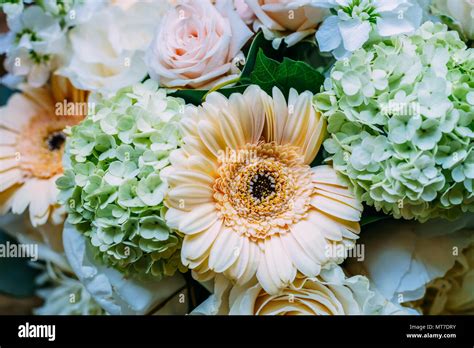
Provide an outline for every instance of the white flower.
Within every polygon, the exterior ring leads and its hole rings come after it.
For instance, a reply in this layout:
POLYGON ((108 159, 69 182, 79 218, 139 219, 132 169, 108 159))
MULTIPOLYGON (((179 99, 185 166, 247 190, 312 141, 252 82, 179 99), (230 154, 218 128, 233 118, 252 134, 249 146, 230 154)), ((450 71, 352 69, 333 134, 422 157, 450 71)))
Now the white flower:
POLYGON ((387 37, 404 33, 409 33, 415 30, 421 25, 423 14, 423 10, 416 0, 395 0, 391 1, 381 0, 328 0, 328 5, 337 12, 337 15, 332 15, 325 19, 323 23, 316 33, 316 38, 322 52, 332 52, 337 59, 348 57, 351 53, 360 48, 372 37, 387 37))
POLYGON ((365 259, 362 263, 351 260, 348 267, 352 274, 365 274, 385 298, 397 303, 402 303, 421 299, 425 294, 426 285, 430 283, 433 279, 443 277, 448 270, 452 268, 464 248, 474 242, 474 214, 468 214, 453 222, 445 220, 432 220, 424 224, 399 220, 384 221, 369 226, 362 235, 360 243, 365 245, 365 259))
POLYGON ((41 0, 39 3, 46 12, 54 16, 59 18, 64 22, 64 26, 68 27, 88 21, 95 12, 106 6, 107 2, 106 0, 41 0))
POLYGON ((58 54, 66 50, 66 42, 65 33, 60 24, 59 19, 55 18, 46 12, 39 6, 30 6, 17 16, 8 18, 8 24, 10 31, 0 39, 0 53, 7 53, 7 58, 5 64, 5 69, 13 76, 22 78, 16 80, 20 82, 24 77, 32 87, 40 87, 45 84, 49 76, 50 71, 54 70, 59 65, 58 54))
POLYGON ((34 228, 32 227, 26 214, 20 215, 9 214, 0 218, 0 225, 6 232, 17 240, 22 245, 37 245, 37 259, 45 262, 45 264, 32 263, 32 267, 39 268, 44 271, 36 278, 36 283, 39 288, 35 293, 45 301, 40 307, 34 309, 34 313, 40 315, 81 315, 101 314, 105 313, 92 298, 85 288, 75 277, 63 253, 62 240, 62 226, 48 224, 34 228))
POLYGON ((30 0, 3 0, 5 1, 0 4, 0 9, 5 13, 8 19, 11 19, 21 14, 21 13, 24 9, 24 3, 29 3, 32 1, 30 0))
POLYGON ((39 315, 102 315, 106 313, 95 301, 79 280, 72 275, 65 272, 53 264, 48 262, 45 266, 45 271, 38 277, 37 281, 39 286, 49 285, 40 289, 35 293, 45 301, 40 307, 34 309, 34 314, 39 315))
POLYGON ((309 35, 313 34, 319 24, 328 13, 326 7, 328 7, 325 0, 245 0, 249 8, 254 12, 257 18, 253 26, 255 31, 261 28, 267 40, 273 40, 272 45, 276 50, 283 40, 289 47, 294 45, 309 35))
MULTIPOLYGON (((172 277, 167 277, 160 281, 152 280, 138 280, 127 277, 118 271, 100 264, 94 257, 94 253, 91 245, 83 234, 77 231, 74 227, 66 223, 63 234, 65 254, 73 270, 81 282, 97 303, 108 313, 114 315, 123 314, 127 315, 144 314, 148 313, 158 306, 164 305, 164 301, 169 299, 170 295, 177 293, 180 289, 184 289, 175 296, 185 294, 185 282, 183 277, 177 274, 172 277)), ((186 314, 187 306, 182 304, 178 306, 164 306, 157 314, 186 314)), ((174 302, 173 298, 170 302, 174 302)))
MULTIPOLYGON (((30 220, 35 227, 44 224, 51 218, 56 225, 62 222, 64 209, 58 205, 57 198, 58 190, 55 183, 56 179, 63 174, 62 160, 66 136, 64 132, 65 128, 79 123, 83 117, 64 117, 56 112, 56 96, 63 95, 68 98, 67 84, 56 83, 57 79, 52 78, 52 88, 24 88, 22 93, 16 93, 9 99, 7 104, 0 108, 0 214, 4 214, 10 211, 17 215, 29 210, 30 220)), ((83 102, 86 97, 84 93, 76 90, 70 90, 78 99, 68 99, 83 102)))
POLYGON ((168 208, 165 218, 169 227, 180 231, 184 236, 181 254, 183 264, 194 270, 201 280, 220 273, 242 285, 255 276, 267 293, 274 294, 293 282, 298 272, 312 278, 318 275, 323 265, 329 262, 342 262, 343 257, 327 251, 334 246, 346 251, 353 247, 360 231, 359 221, 363 207, 330 165, 309 166, 317 154, 325 134, 325 124, 311 103, 313 96, 309 91, 299 94, 291 88, 287 101, 279 88, 274 87, 271 96, 253 84, 242 94, 232 94, 228 99, 218 92, 210 93, 201 107, 188 106, 181 121, 184 144, 170 155, 171 165, 160 173, 171 186, 164 203, 168 208))
POLYGON ((425 314, 433 315, 446 314, 474 314, 474 243, 467 248, 457 257, 455 265, 442 277, 432 280, 426 287, 426 294, 422 300, 415 301, 409 304, 425 314))
POLYGON ((234 286, 222 276, 215 277, 215 293, 194 310, 192 314, 214 315, 218 314, 243 315, 339 315, 382 314, 386 315, 399 314, 407 314, 411 312, 391 303, 371 289, 368 279, 363 276, 346 277, 342 269, 334 264, 329 264, 323 269, 318 277, 313 278, 297 277, 293 283, 287 288, 283 289, 280 293, 271 295, 265 292, 259 284, 247 284, 243 286, 234 286))
POLYGON ((440 15, 445 16, 454 23, 454 27, 459 30, 465 39, 474 40, 474 0, 434 0, 432 6, 433 12, 440 15))
POLYGON ((58 73, 69 78, 76 87, 87 90, 103 92, 107 94, 140 81, 147 75, 147 69, 144 63, 144 51, 151 42, 155 25, 159 24, 160 19, 169 6, 167 2, 138 2, 126 10, 116 6, 107 7, 96 13, 86 22, 80 24, 72 29, 69 34, 71 45, 71 50, 68 63, 58 73))

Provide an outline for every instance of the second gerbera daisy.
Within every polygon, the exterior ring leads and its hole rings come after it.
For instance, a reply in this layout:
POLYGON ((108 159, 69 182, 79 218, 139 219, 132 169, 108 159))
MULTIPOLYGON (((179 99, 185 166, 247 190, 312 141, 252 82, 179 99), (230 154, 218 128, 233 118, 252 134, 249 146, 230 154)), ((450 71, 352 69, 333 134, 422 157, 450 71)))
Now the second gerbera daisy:
POLYGON ((57 191, 55 181, 63 172, 62 158, 66 136, 64 129, 81 121, 83 117, 82 112, 71 114, 58 108, 56 102, 62 105, 63 100, 72 105, 84 103, 87 97, 87 93, 73 88, 67 80, 55 76, 52 80, 52 88, 24 88, 21 93, 14 94, 9 100, 6 106, 0 108, 0 214, 6 214, 9 210, 15 214, 21 214, 28 208, 31 222, 34 227, 46 223, 51 216, 54 223, 61 223, 63 218, 63 211, 57 202, 57 191))
POLYGON ((351 248, 357 236, 362 207, 328 164, 311 169, 310 164, 318 153, 325 131, 324 121, 311 105, 312 95, 309 91, 299 95, 292 89, 287 102, 279 90, 274 88, 272 98, 256 86, 251 86, 242 94, 234 94, 228 99, 218 93, 211 93, 201 107, 189 106, 183 121, 184 145, 170 156, 172 166, 164 172, 171 189, 165 202, 169 208, 166 216, 168 224, 185 234, 182 250, 182 262, 203 276, 221 273, 240 284, 246 283, 255 275, 266 292, 275 293, 293 281, 298 271, 311 278, 319 274, 321 266, 336 257, 330 253, 331 247, 351 248))

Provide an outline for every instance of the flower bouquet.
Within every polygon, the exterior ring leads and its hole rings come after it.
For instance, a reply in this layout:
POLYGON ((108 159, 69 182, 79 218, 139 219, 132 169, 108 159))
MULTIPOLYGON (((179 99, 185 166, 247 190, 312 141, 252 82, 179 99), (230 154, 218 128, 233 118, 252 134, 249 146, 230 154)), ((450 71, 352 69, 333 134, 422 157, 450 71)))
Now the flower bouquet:
POLYGON ((473 0, 96 0, 6 0, 0 4, 6 24, 0 40, 0 52, 4 54, 0 119, 0 163, 1 263, 6 262, 23 275, 13 278, 0 266, 0 292, 15 296, 36 298, 34 314, 82 314, 311 315, 474 314, 474 19, 473 0))

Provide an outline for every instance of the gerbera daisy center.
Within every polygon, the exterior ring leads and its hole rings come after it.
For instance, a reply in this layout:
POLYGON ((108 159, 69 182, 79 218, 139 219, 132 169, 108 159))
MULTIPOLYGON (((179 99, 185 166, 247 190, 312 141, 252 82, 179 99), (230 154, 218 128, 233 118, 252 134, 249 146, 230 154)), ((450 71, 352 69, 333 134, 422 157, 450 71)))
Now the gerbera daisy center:
POLYGON ((22 169, 32 177, 47 179, 63 172, 62 165, 62 154, 66 136, 63 131, 65 127, 76 124, 81 119, 76 117, 60 117, 45 113, 41 113, 31 119, 29 123, 24 128, 16 146, 16 150, 19 155, 19 163, 22 169))
POLYGON ((49 135, 46 141, 48 146, 49 150, 53 151, 61 149, 61 148, 64 143, 66 139, 66 135, 61 131, 59 131, 53 133, 49 135))
POLYGON ((235 224, 234 228, 255 238, 263 238, 286 228, 304 215, 309 203, 310 185, 310 167, 303 164, 303 159, 296 147, 262 142, 257 144, 247 144, 244 150, 239 150, 254 154, 246 158, 239 156, 232 156, 227 160, 222 160, 219 168, 220 176, 216 181, 214 188, 217 205, 224 216, 227 224, 234 224, 235 220, 241 220, 241 223, 235 224))
POLYGON ((275 184, 276 180, 271 173, 264 172, 260 172, 255 175, 250 181, 248 190, 253 199, 258 203, 264 199, 273 197, 275 194, 275 189, 276 185, 275 184))

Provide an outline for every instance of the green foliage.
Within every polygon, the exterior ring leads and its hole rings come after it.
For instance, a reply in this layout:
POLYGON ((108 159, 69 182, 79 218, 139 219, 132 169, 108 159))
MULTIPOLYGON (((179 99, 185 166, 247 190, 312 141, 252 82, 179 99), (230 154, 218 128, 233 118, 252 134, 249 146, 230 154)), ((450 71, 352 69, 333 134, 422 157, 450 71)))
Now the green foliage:
POLYGON ((313 67, 304 62, 291 60, 285 57, 281 63, 275 60, 266 57, 261 49, 257 56, 255 67, 250 77, 251 83, 258 85, 270 95, 273 87, 277 87, 287 96, 291 88, 295 89, 300 93, 308 90, 314 93, 319 92, 320 88, 324 81, 323 75, 313 67))
POLYGON ((204 89, 180 89, 170 95, 181 98, 194 105, 200 105, 211 91, 217 91, 227 97, 234 93, 242 93, 251 84, 257 84, 269 94, 273 85, 281 89, 286 96, 290 88, 294 88, 300 93, 306 90, 318 93, 324 80, 323 73, 332 62, 330 58, 321 57, 314 41, 303 41, 294 46, 289 48, 283 43, 277 51, 272 47, 271 42, 265 39, 263 33, 259 32, 248 47, 245 62, 240 76, 233 86, 227 87, 223 85, 210 90, 204 89))

